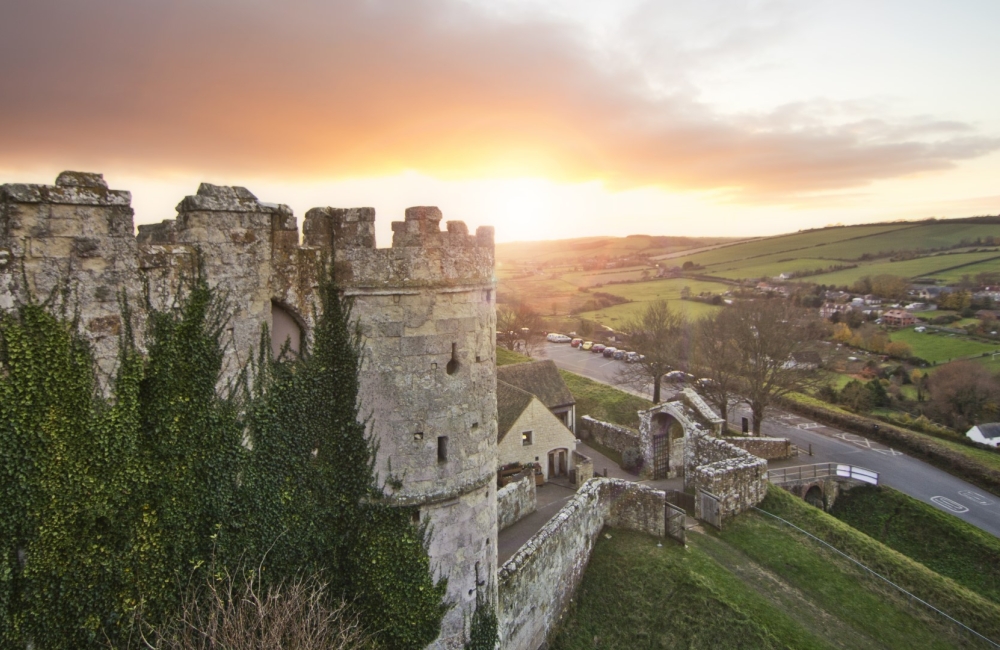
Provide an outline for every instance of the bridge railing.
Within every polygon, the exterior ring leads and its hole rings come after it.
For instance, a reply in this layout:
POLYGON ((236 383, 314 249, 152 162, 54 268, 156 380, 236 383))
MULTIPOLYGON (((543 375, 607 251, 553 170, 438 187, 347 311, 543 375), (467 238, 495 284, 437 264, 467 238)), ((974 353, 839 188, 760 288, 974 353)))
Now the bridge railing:
POLYGON ((825 478, 846 478, 858 480, 873 485, 879 485, 879 474, 871 470, 853 465, 834 463, 820 463, 816 464, 784 468, 769 469, 768 474, 768 480, 775 485, 802 480, 825 478))

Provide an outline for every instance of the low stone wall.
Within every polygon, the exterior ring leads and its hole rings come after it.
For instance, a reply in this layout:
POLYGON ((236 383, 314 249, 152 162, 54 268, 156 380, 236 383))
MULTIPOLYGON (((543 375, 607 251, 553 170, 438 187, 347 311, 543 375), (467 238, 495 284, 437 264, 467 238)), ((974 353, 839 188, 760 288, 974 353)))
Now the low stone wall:
POLYGON ((704 400, 692 387, 688 386, 682 390, 682 400, 697 413, 699 417, 709 424, 714 435, 721 436, 726 423, 704 400))
POLYGON ((782 438, 758 437, 726 437, 725 441, 765 460, 783 460, 793 457, 793 446, 790 440, 782 438))
POLYGON ((554 630, 582 578, 598 535, 606 524, 664 537, 666 528, 665 512, 666 494, 647 486, 618 479, 594 478, 584 484, 562 509, 511 558, 498 571, 499 602, 498 615, 502 648, 533 650, 545 643, 549 633, 554 630))
POLYGON ((573 461, 576 473, 576 486, 581 486, 589 480, 594 477, 594 471, 592 459, 575 451, 572 452, 573 461))
MULTIPOLYGON (((700 488, 719 497, 722 520, 738 514, 759 503, 767 494, 767 461, 727 442, 699 431, 689 437, 687 448, 685 483, 686 487, 693 488, 696 496, 700 488)), ((701 499, 696 499, 696 516, 701 517, 701 499)))
POLYGON ((638 431, 622 426, 594 419, 588 415, 581 417, 580 438, 584 440, 593 440, 599 444, 622 453, 626 449, 632 448, 640 449, 640 435, 638 431))
POLYGON ((498 530, 503 530, 528 515, 536 511, 537 507, 537 497, 535 480, 533 471, 527 471, 515 476, 513 480, 505 486, 497 491, 497 510, 498 530))

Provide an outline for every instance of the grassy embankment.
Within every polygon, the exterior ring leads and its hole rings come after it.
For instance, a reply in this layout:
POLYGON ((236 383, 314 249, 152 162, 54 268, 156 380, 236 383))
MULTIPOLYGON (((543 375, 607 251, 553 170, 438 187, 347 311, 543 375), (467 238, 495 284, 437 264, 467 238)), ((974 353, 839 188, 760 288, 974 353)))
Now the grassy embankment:
POLYGON ((854 489, 839 496, 831 513, 835 517, 899 552, 1000 605, 1000 539, 931 506, 890 488, 873 486, 854 489))
MULTIPOLYGON (((553 643, 553 649, 614 648, 903 648, 983 647, 936 614, 910 604, 909 599, 839 555, 773 518, 751 511, 729 522, 724 532, 689 535, 687 549, 666 540, 660 548, 654 538, 626 531, 609 530, 599 539, 582 584, 553 643)), ((1000 608, 967 589, 896 552, 779 489, 773 489, 761 506, 822 538, 987 636, 1000 637, 1000 608)))

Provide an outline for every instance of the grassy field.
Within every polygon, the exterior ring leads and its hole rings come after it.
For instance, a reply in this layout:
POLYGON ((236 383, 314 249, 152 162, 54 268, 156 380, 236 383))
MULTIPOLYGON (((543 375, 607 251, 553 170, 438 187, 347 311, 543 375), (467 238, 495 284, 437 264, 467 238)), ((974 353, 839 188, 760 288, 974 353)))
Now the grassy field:
MULTIPOLYGON (((596 321, 609 327, 616 328, 620 326, 629 319, 639 315, 646 306, 645 301, 618 305, 599 310, 579 313, 579 317, 596 321)), ((682 314, 689 319, 697 319, 704 315, 713 313, 720 308, 698 302, 667 299, 670 308, 682 314)))
POLYGON ((862 277, 889 274, 910 278, 931 276, 938 270, 978 261, 991 257, 996 257, 998 253, 988 252, 972 253, 941 254, 894 262, 884 260, 860 265, 854 268, 837 271, 804 278, 803 281, 819 283, 836 286, 849 286, 862 277))
POLYGON ((791 234, 757 240, 670 260, 671 264, 681 265, 687 261, 706 266, 728 262, 734 260, 748 260, 757 257, 795 251, 801 256, 813 256, 817 246, 825 246, 837 242, 893 232, 912 226, 908 224, 884 224, 882 225, 858 226, 831 228, 791 234))
MULTIPOLYGON (((566 650, 598 648, 897 648, 901 649, 975 647, 940 617, 912 608, 906 597, 869 577, 849 561, 766 515, 747 513, 730 522, 722 533, 689 534, 687 548, 632 532, 609 529, 600 537, 580 588, 551 647, 566 650)), ((1000 633, 1000 607, 893 551, 774 487, 762 506, 825 538, 921 595, 942 604, 955 617, 983 628, 984 633, 1000 633)))
POLYGON ((959 268, 934 274, 928 277, 930 277, 943 284, 948 284, 960 281, 963 275, 968 275, 975 277, 976 274, 984 272, 996 272, 1000 271, 1000 258, 998 258, 959 268))
POLYGON ((708 313, 712 313, 719 308, 707 304, 679 299, 685 286, 695 295, 705 291, 719 293, 726 291, 729 287, 725 284, 678 278, 619 285, 606 285, 599 291, 624 297, 633 302, 613 306, 599 310, 580 313, 579 317, 590 319, 612 327, 616 326, 645 309, 646 303, 661 299, 667 300, 672 308, 693 319, 708 313))
POLYGON ((1000 605, 1000 539, 931 506, 892 489, 883 487, 867 486, 854 489, 839 496, 831 513, 835 517, 899 552, 1000 605))
POLYGON ((783 273, 790 273, 825 269, 837 262, 813 258, 797 258, 786 261, 778 261, 750 264, 757 260, 750 260, 734 265, 720 265, 707 268, 704 272, 711 275, 734 280, 757 278, 774 278, 783 273))
POLYGON ((931 329, 919 334, 911 328, 894 331, 891 335, 891 341, 901 341, 910 345, 913 351, 913 355, 935 363, 945 362, 955 359, 1000 350, 1000 344, 989 344, 967 339, 961 336, 935 332, 931 329))

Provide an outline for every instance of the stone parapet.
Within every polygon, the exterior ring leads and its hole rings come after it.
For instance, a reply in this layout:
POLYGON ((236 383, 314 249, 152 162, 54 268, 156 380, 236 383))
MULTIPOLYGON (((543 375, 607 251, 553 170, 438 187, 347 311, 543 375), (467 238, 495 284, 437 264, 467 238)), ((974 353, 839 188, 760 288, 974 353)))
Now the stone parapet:
MULTIPOLYGON (((725 441, 702 432, 695 432, 687 440, 686 455, 685 487, 691 489, 697 494, 698 490, 705 490, 720 498, 722 520, 736 515, 759 503, 767 494, 767 461, 725 441)), ((696 502, 696 515, 700 517, 700 498, 696 502)))
POLYGON ((738 437, 728 436, 723 440, 765 460, 783 460, 793 457, 794 446, 789 439, 782 438, 760 437, 738 437))
POLYGON ((509 483, 497 491, 497 507, 498 531, 501 531, 537 510, 537 495, 535 479, 533 470, 518 475, 509 483))
POLYGON ((635 530, 660 537, 666 536, 666 493, 649 487, 620 479, 594 478, 584 484, 559 512, 501 567, 498 573, 499 591, 498 616, 502 648, 537 648, 547 641, 580 583, 598 536, 605 525, 635 530))

